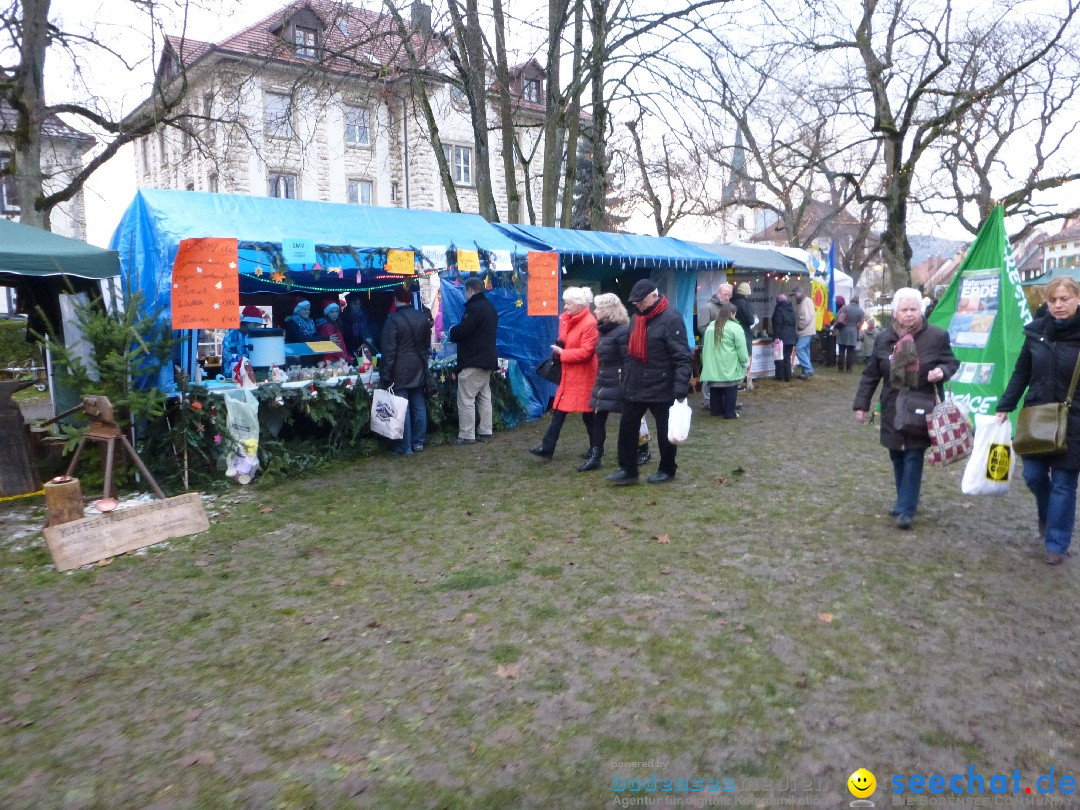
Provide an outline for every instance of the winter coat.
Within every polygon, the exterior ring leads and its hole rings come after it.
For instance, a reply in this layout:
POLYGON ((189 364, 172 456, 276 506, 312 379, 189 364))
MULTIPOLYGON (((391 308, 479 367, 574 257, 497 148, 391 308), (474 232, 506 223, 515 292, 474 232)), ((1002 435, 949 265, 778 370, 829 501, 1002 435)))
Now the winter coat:
POLYGON ((563 349, 559 356, 562 368, 560 381, 554 398, 553 409, 565 412, 592 412, 589 401, 597 373, 598 362, 596 352, 599 334, 596 327, 596 319, 586 307, 574 315, 564 312, 560 317, 559 336, 563 349))
POLYGON ((450 328, 448 336, 450 341, 457 344, 457 360, 459 368, 477 368, 495 370, 498 366, 498 355, 496 345, 496 337, 499 318, 494 306, 486 297, 483 292, 479 292, 466 300, 463 316, 458 324, 450 328))
MULTIPOLYGON (((1067 321, 1062 330, 1056 330, 1053 318, 1049 315, 1032 321, 1024 328, 1025 340, 1010 380, 996 408, 998 412, 1012 412, 1026 388, 1023 406, 1064 402, 1080 350, 1080 314, 1067 321)), ((1060 454, 1038 456, 1052 467, 1067 470, 1080 470, 1080 396, 1075 395, 1068 415, 1066 451, 1060 454)))
MULTIPOLYGON (((926 449, 931 445, 927 436, 913 436, 896 431, 894 427, 897 399, 899 391, 890 384, 890 357, 899 337, 891 326, 879 331, 871 356, 863 372, 853 405, 853 410, 870 411, 873 395, 879 382, 883 385, 880 397, 881 407, 880 444, 890 449, 902 450, 911 449, 926 449)), ((914 390, 933 394, 936 386, 926 380, 929 372, 940 367, 944 373, 943 381, 949 380, 957 371, 959 364, 951 349, 948 333, 944 329, 924 323, 920 331, 913 335, 919 361, 918 384, 914 390)))
POLYGON ((813 302, 809 296, 804 296, 801 302, 795 301, 793 305, 796 317, 796 327, 797 337, 813 336, 816 332, 816 314, 813 302))
POLYGON ((786 344, 795 344, 797 340, 795 313, 790 300, 785 302, 777 303, 774 309, 771 321, 771 325, 774 337, 786 344))
MULTIPOLYGON (((318 322, 316 329, 316 334, 320 337, 332 341, 344 349, 345 345, 345 336, 337 324, 324 319, 318 322)), ((353 358, 351 354, 346 350, 341 352, 324 355, 323 359, 328 362, 334 362, 343 359, 352 364, 353 358)))
POLYGON ((598 362, 598 369, 589 404, 594 411, 620 412, 622 404, 621 373, 626 354, 629 331, 628 325, 609 322, 599 322, 597 328, 600 336, 597 345, 596 351, 598 362))
POLYGON ((397 310, 388 317, 384 325, 380 341, 382 348, 380 370, 380 382, 386 385, 393 384, 398 390, 424 387, 430 357, 431 329, 427 317, 412 306, 398 304, 397 310))
POLYGON ((710 298, 703 310, 699 310, 698 315, 698 323, 697 327, 698 333, 703 335, 708 326, 718 317, 720 305, 723 303, 715 293, 710 298))
POLYGON ((748 296, 735 292, 731 298, 730 303, 734 305, 736 309, 736 319, 742 327, 748 340, 751 339, 751 334, 756 316, 755 316, 748 296))
POLYGON ((837 324, 834 330, 837 340, 837 344, 841 346, 856 346, 859 341, 859 325, 863 319, 865 314, 863 310, 857 303, 847 303, 837 314, 838 319, 841 312, 846 313, 846 323, 842 325, 837 324))
MULTIPOLYGON (((692 357, 682 316, 670 303, 665 310, 647 322, 646 329, 647 360, 643 362, 632 357, 628 353, 623 368, 623 401, 657 403, 669 403, 687 397, 692 369, 692 357)), ((630 324, 631 335, 639 315, 635 312, 630 324)))
POLYGON ((746 345, 745 333, 741 325, 736 320, 730 320, 725 324, 720 340, 720 346, 716 344, 715 336, 716 320, 708 327, 702 341, 702 371, 700 377, 702 382, 729 384, 740 382, 745 377, 750 358, 746 345))

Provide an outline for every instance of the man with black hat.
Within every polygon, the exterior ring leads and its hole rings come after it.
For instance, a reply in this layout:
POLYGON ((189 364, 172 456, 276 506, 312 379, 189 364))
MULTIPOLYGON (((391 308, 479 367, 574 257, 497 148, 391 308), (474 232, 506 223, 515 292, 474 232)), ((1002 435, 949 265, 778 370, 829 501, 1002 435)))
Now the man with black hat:
POLYGON ((655 420, 660 459, 658 471, 648 477, 648 483, 665 483, 672 480, 676 473, 676 447, 668 439, 668 410, 675 400, 687 398, 692 370, 692 360, 686 328, 681 314, 670 305, 666 297, 660 294, 653 282, 643 278, 634 284, 629 300, 637 310, 630 323, 630 334, 623 372, 623 399, 618 442, 619 471, 606 477, 616 486, 636 484, 638 480, 637 448, 640 422, 646 411, 651 411, 655 420))

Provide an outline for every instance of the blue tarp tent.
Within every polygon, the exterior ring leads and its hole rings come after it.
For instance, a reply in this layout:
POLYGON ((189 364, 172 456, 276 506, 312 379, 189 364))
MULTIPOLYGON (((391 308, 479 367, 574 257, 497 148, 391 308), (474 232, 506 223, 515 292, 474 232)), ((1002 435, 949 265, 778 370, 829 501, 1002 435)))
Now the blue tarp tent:
POLYGON ((689 343, 693 345, 695 296, 698 271, 726 270, 732 263, 728 258, 676 238, 575 230, 525 225, 496 224, 495 227, 529 249, 559 252, 562 271, 578 279, 601 280, 624 277, 627 291, 635 278, 647 276, 658 283, 684 318, 687 328, 689 343))
MULTIPOLYGON (((402 283, 381 273, 386 249, 416 250, 441 246, 451 258, 456 249, 479 250, 482 268, 491 285, 488 295, 501 316, 497 338, 500 356, 517 360, 533 381, 535 390, 526 409, 532 417, 540 416, 546 405, 549 392, 531 373, 548 353, 557 335, 557 319, 529 317, 524 302, 525 281, 513 267, 524 265, 525 251, 479 216, 439 212, 144 188, 137 193, 113 235, 110 247, 118 252, 125 291, 139 290, 145 297, 145 308, 168 319, 173 264, 181 239, 208 237, 238 238, 240 245, 240 292, 343 292, 402 283), (323 267, 343 267, 342 278, 289 269, 289 284, 274 282, 263 270, 275 268, 283 239, 312 239, 323 267), (489 272, 496 252, 512 259, 496 267, 500 272, 489 272), (361 282, 356 282, 356 269, 361 270, 361 282)), ((445 328, 459 321, 463 307, 463 296, 455 268, 440 272, 445 328)), ((181 363, 190 373, 195 369, 195 348, 190 342, 181 363)), ((171 368, 160 384, 167 389, 173 386, 171 368)))

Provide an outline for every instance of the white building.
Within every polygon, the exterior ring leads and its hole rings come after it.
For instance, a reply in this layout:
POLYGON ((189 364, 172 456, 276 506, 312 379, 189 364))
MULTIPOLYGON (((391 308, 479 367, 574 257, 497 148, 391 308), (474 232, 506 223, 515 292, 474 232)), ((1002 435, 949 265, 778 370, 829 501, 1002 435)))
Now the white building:
MULTIPOLYGON (((170 37, 163 54, 157 79, 164 84, 179 80, 182 65, 189 88, 183 110, 190 116, 182 130, 164 125, 136 145, 138 186, 283 197, 330 202, 450 210, 440 178, 429 131, 409 77, 410 60, 393 18, 330 0, 307 0, 282 7, 254 25, 216 44, 170 37)), ((426 56, 425 83, 462 211, 477 212, 476 152, 468 105, 462 92, 439 78, 445 55, 430 36, 430 9, 417 1, 409 20, 414 32, 410 41, 417 54, 426 56)), ((545 74, 534 60, 511 71, 517 148, 531 162, 515 161, 523 212, 527 212, 525 180, 539 209, 545 74)), ((500 218, 506 220, 506 192, 497 115, 490 97, 488 104, 490 162, 494 197, 500 218)))

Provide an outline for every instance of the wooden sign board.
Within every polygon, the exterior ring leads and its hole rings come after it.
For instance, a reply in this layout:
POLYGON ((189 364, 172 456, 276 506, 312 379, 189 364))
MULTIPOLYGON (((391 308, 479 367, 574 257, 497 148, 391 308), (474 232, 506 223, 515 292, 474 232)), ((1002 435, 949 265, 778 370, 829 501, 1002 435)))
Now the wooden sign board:
POLYGON ((209 530, 209 523, 198 492, 179 496, 151 502, 46 528, 44 534, 48 547, 58 571, 67 571, 96 561, 174 538, 209 530))

